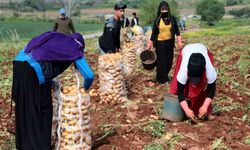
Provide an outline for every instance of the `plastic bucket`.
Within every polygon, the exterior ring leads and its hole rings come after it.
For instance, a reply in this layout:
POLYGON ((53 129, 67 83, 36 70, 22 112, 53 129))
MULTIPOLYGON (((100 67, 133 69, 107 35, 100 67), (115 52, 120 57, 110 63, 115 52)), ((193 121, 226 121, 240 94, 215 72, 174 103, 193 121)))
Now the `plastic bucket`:
POLYGON ((177 121, 182 121, 184 119, 184 115, 185 116, 183 111, 179 103, 178 97, 176 95, 168 94, 164 97, 164 104, 162 113, 162 117, 165 119, 172 121, 179 122, 177 121))
POLYGON ((154 69, 155 65, 156 67, 156 61, 157 57, 155 52, 150 50, 144 50, 142 53, 141 51, 140 58, 142 62, 143 68, 147 70, 151 70, 154 69))

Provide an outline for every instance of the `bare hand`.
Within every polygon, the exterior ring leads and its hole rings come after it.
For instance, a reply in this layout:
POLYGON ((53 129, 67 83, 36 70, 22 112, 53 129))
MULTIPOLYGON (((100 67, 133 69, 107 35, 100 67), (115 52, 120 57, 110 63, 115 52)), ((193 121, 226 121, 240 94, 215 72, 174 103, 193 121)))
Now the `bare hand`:
POLYGON ((183 43, 182 42, 178 42, 178 44, 177 44, 180 51, 182 49, 183 45, 183 43))
POLYGON ((148 42, 147 49, 152 49, 153 45, 153 43, 150 39, 148 42))
POLYGON ((194 114, 194 112, 190 109, 185 112, 187 117, 188 117, 194 121, 196 122, 196 118, 197 119, 194 114))
POLYGON ((201 118, 207 114, 207 109, 209 108, 205 105, 202 105, 199 110, 199 116, 198 114, 199 118, 201 118))

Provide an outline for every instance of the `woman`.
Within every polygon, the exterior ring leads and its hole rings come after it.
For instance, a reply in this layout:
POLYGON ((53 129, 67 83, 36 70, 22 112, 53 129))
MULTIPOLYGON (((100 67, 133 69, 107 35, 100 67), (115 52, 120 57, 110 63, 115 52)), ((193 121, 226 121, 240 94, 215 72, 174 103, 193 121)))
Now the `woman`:
POLYGON ((87 63, 85 59, 83 50, 85 46, 84 44, 84 40, 81 34, 75 33, 70 36, 56 32, 47 32, 32 39, 16 57, 13 62, 13 75, 12 98, 16 104, 15 112, 16 130, 16 149, 34 150, 47 150, 51 149, 51 139, 52 117, 52 107, 51 84, 51 80, 69 67, 73 61, 85 79, 84 85, 84 89, 88 90, 92 83, 94 75, 87 63))
POLYGON ((212 55, 204 45, 199 43, 189 44, 185 46, 178 57, 175 70, 173 79, 170 85, 170 94, 177 94, 181 106, 187 117, 191 118, 194 122, 198 117, 200 118, 205 117, 212 113, 212 109, 211 104, 212 100, 214 97, 216 88, 216 84, 217 74, 213 65, 213 59, 212 55))
POLYGON ((164 1, 162 1, 159 6, 157 14, 157 17, 154 23, 154 24, 151 37, 148 43, 148 49, 151 49, 153 46, 153 44, 156 48, 157 62, 156 67, 157 71, 156 78, 159 83, 163 84, 169 81, 169 79, 168 75, 171 69, 173 60, 173 52, 175 44, 175 34, 177 37, 178 48, 182 48, 182 42, 179 29, 175 17, 171 15, 170 9, 168 3, 164 1))

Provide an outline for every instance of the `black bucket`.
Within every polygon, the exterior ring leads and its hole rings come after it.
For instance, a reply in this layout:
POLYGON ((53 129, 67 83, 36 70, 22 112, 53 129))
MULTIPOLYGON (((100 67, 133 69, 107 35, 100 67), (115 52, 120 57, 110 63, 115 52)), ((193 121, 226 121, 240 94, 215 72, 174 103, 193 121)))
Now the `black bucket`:
POLYGON ((155 68, 154 67, 156 66, 156 61, 157 57, 155 52, 150 50, 145 50, 140 54, 140 58, 142 62, 143 68, 147 70, 151 70, 155 68))

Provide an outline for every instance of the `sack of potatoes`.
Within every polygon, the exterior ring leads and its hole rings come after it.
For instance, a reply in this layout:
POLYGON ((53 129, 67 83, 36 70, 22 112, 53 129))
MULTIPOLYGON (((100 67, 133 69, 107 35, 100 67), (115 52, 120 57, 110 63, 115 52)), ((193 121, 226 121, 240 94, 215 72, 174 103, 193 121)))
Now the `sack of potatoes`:
POLYGON ((99 57, 98 62, 98 67, 99 83, 99 87, 98 92, 100 96, 101 100, 100 102, 103 103, 117 103, 122 102, 127 99, 126 98, 127 93, 126 91, 124 75, 123 68, 124 67, 121 53, 116 53, 112 54, 106 54, 99 57))
POLYGON ((135 43, 133 42, 129 42, 131 43, 124 43, 122 46, 122 51, 124 68, 123 73, 124 71, 125 77, 126 77, 132 74, 135 71, 136 65, 137 60, 136 62, 137 55, 136 54, 135 43))
POLYGON ((80 85, 81 81, 78 77, 78 73, 74 72, 72 68, 68 68, 59 78, 60 85, 58 89, 54 90, 53 107, 56 109, 52 110, 58 112, 53 112, 53 116, 57 119, 53 119, 54 129, 57 133, 51 133, 56 137, 55 150, 70 150, 74 149, 85 150, 90 150, 92 145, 91 134, 91 119, 89 110, 90 106, 90 95, 82 88, 80 88, 76 85, 80 85))
POLYGON ((58 136, 58 142, 56 146, 56 149, 70 150, 75 149, 79 149, 90 150, 91 148, 92 143, 91 138, 91 120, 89 112, 90 102, 90 96, 85 92, 83 88, 78 89, 77 86, 66 86, 61 88, 61 99, 59 103, 58 122, 57 134, 58 136))

